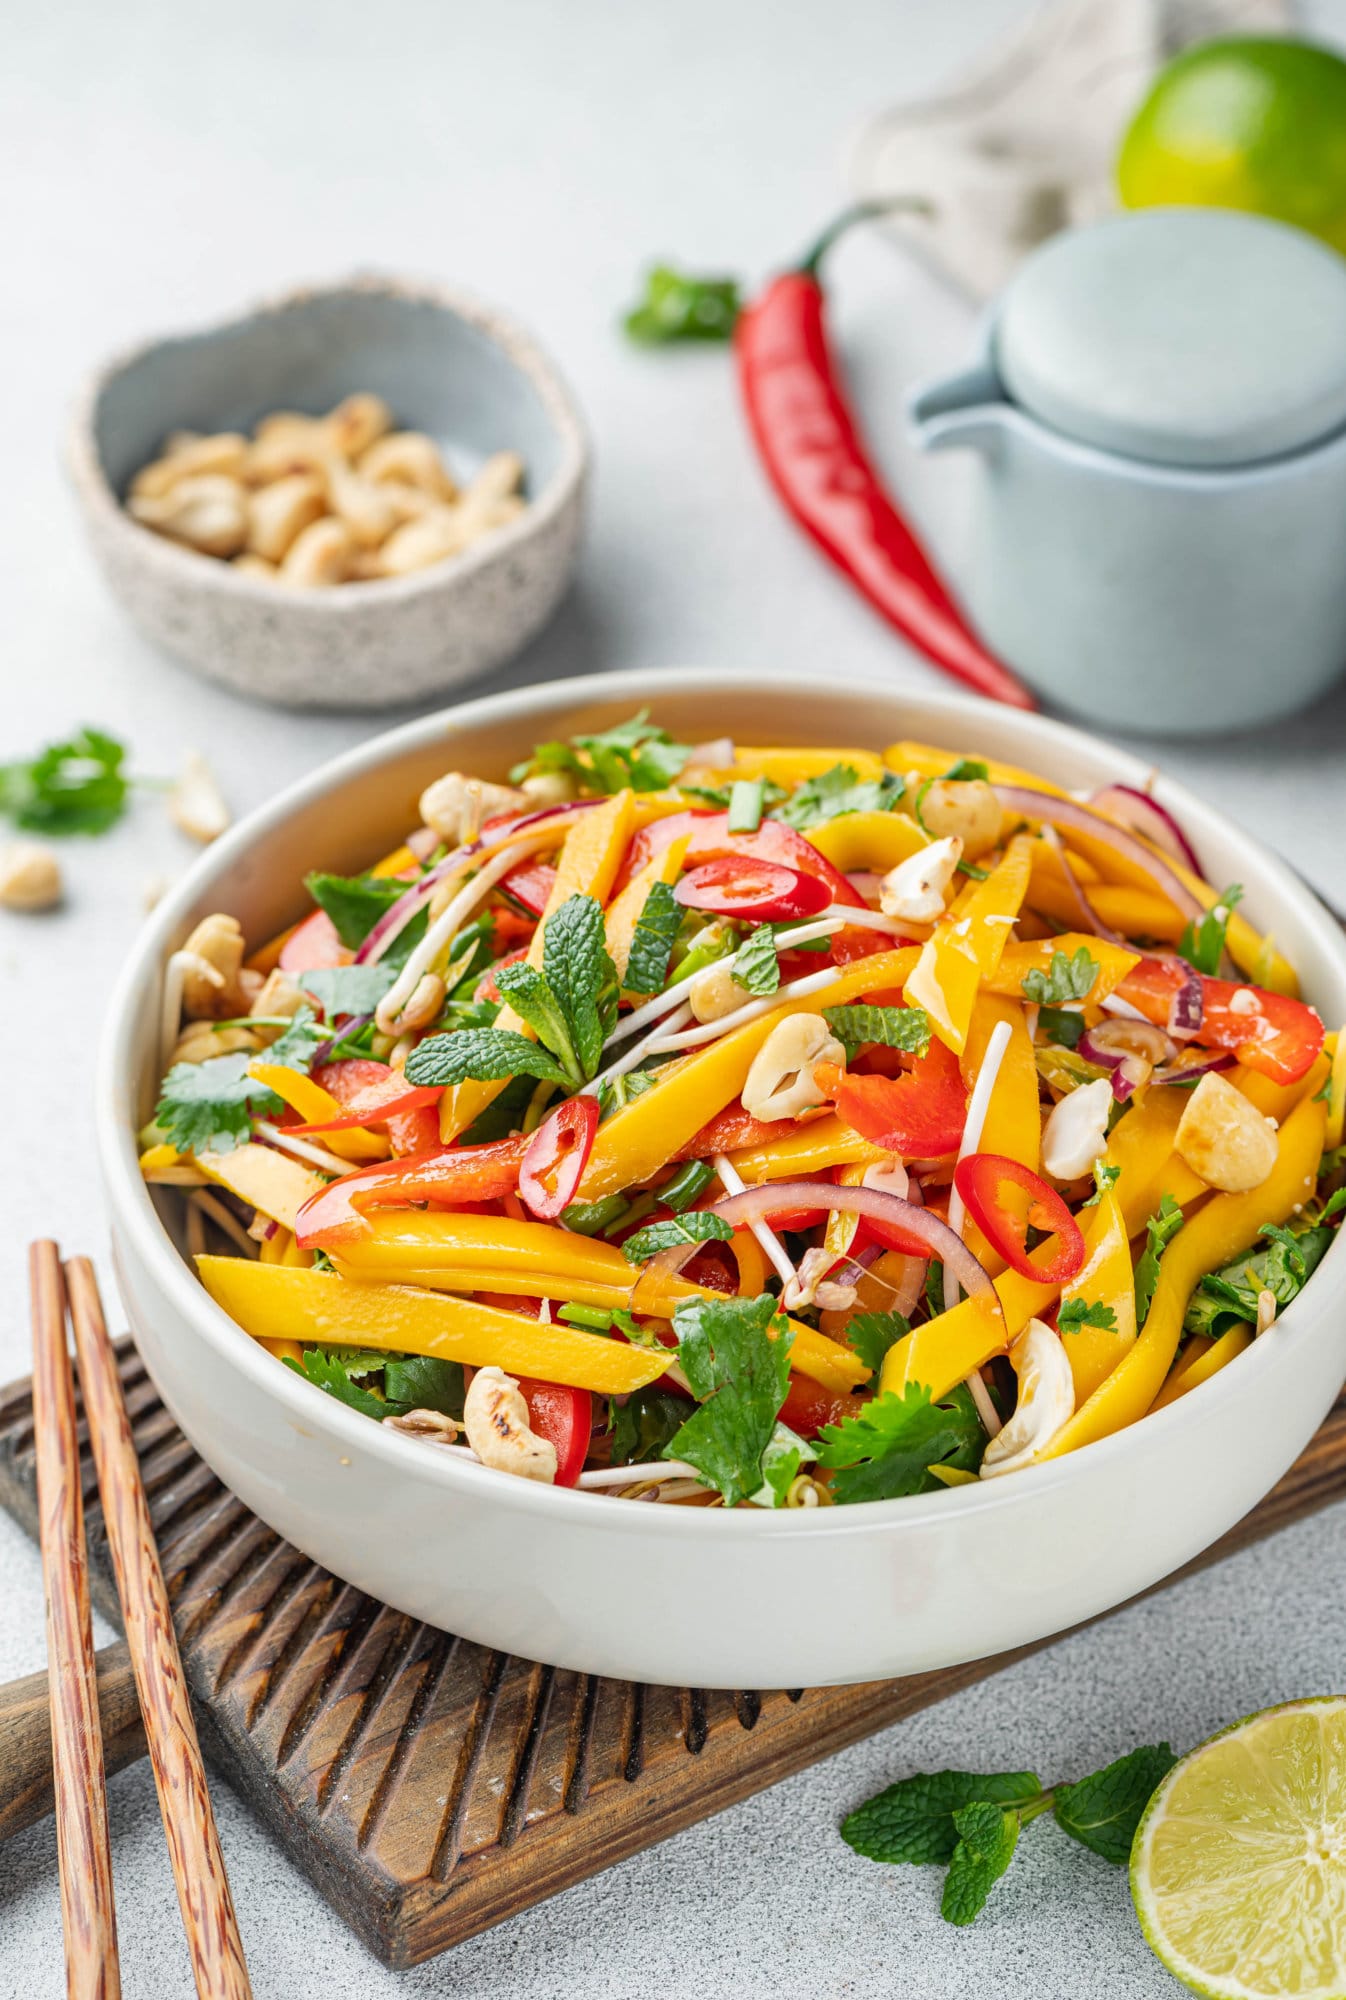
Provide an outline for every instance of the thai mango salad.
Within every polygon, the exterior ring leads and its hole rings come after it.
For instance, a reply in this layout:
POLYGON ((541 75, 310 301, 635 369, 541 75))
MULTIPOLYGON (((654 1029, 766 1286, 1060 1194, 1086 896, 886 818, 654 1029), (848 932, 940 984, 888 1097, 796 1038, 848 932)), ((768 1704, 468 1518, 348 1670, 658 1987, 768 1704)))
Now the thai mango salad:
POLYGON ((1116 1432, 1199 1387, 1274 1326, 1330 1247, 1345 1203, 1346 1048, 1297 995, 1295 970, 1240 912, 1238 885, 1209 886, 1180 827, 1148 794, 1115 785, 1083 801, 1026 772, 910 741, 884 751, 678 744, 644 715, 613 729, 542 745, 501 784, 454 770, 429 786, 406 845, 357 876, 309 875, 310 913, 278 939, 248 941, 229 914, 207 916, 168 963, 163 1086, 140 1162, 147 1181, 184 1190, 188 1241, 207 1292, 247 1333, 322 1392, 413 1439, 519 1477, 667 1504, 811 1507, 891 1498, 1013 1473, 1116 1432))

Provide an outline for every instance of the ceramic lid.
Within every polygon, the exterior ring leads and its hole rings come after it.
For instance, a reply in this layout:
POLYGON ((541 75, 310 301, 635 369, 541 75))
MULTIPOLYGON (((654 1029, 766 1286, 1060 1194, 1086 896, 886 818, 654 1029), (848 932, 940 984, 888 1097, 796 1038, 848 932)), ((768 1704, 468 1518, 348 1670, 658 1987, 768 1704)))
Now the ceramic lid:
POLYGON ((995 334, 997 366, 1009 396, 1048 425, 1078 440, 1135 458, 1190 468, 1250 463, 1296 451, 1346 425, 1346 260, 1301 231, 1259 218, 1220 209, 1173 208, 1144 210, 1056 236, 1024 263, 1002 297, 995 334))

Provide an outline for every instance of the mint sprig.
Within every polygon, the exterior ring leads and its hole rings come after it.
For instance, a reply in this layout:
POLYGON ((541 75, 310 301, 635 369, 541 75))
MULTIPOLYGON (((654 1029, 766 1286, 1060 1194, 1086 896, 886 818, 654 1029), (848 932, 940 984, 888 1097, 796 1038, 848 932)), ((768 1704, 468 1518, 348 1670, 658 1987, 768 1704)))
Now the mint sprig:
POLYGON ((1080 945, 1071 956, 1059 950, 1053 951, 1048 971, 1032 968, 1024 977, 1021 983, 1025 997, 1032 1003, 1057 1008, 1070 1001, 1083 1000, 1094 987, 1100 968, 1086 946, 1080 945))
POLYGON ((650 889, 634 929, 622 984, 626 991, 639 995, 653 995, 661 990, 667 979, 670 955, 684 916, 683 907, 677 902, 672 885, 658 880, 650 889))
POLYGON ((780 972, 776 934, 771 924, 763 924, 753 931, 737 950, 730 973, 731 980, 754 997, 765 997, 776 992, 780 985, 780 972))
POLYGON ((889 1047, 920 1056, 928 1052, 931 1031, 927 1012, 920 1007, 857 1004, 823 1008, 823 1016, 832 1032, 842 1042, 849 1063, 862 1045, 871 1044, 889 1047))

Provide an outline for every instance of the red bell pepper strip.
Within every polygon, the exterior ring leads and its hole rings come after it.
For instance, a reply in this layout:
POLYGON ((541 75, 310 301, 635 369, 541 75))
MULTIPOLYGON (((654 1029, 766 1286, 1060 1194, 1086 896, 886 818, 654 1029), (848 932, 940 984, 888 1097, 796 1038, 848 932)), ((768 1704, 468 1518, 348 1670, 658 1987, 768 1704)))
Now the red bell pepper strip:
POLYGON ((570 1098, 549 1115, 531 1136, 518 1176, 518 1192, 526 1207, 538 1218, 549 1221, 558 1218, 571 1201, 591 1153, 600 1118, 597 1097, 587 1096, 570 1098))
MULTIPOLYGON (((1322 1049, 1325 1025, 1314 1009, 1299 1000, 1249 984, 1200 975, 1202 1022, 1194 1038, 1199 1045, 1232 1051, 1238 1061, 1281 1085, 1296 1082, 1306 1074, 1322 1049)), ((1171 960, 1144 958, 1124 977, 1116 991, 1155 1024, 1166 1027, 1174 994, 1191 975, 1190 969, 1171 960)))
POLYGON ((529 1410, 529 1425, 534 1434, 552 1444, 557 1454, 556 1485, 576 1486, 589 1451, 593 1424, 591 1392, 523 1377, 517 1384, 529 1410))
POLYGON ((1007 1157, 990 1153, 973 1153, 958 1162, 953 1180, 969 1215, 996 1252, 1020 1275, 1047 1284, 1067 1284, 1079 1274, 1087 1257, 1083 1234, 1061 1196, 1028 1167, 1007 1157), (1055 1252, 1040 1243, 1030 1255, 1026 1234, 1030 1225, 1056 1239, 1055 1252))
POLYGON ((337 1179, 303 1204, 296 1219, 296 1239, 301 1249, 333 1248, 367 1232, 361 1211, 375 1205, 403 1206, 423 1201, 451 1206, 495 1200, 514 1191, 528 1140, 523 1135, 479 1146, 444 1149, 386 1163, 380 1162, 337 1179))
POLYGON ((545 911, 557 878, 557 870, 549 863, 531 860, 513 870, 500 881, 499 888, 511 896, 535 917, 541 917, 545 911))
POLYGON ((734 336, 741 392, 752 434, 769 479, 798 524, 884 618, 940 667, 984 694, 1022 709, 1036 708, 1035 697, 977 639, 907 523, 892 502, 866 452, 842 387, 825 326, 825 301, 818 274, 823 255, 841 231, 860 216, 882 212, 871 206, 847 213, 824 236, 802 264, 776 278, 739 317, 734 336))
MULTIPOLYGON (((364 1094, 376 1088, 390 1087, 397 1074, 388 1065, 369 1058, 346 1058, 313 1071, 314 1081, 350 1110, 359 1110, 364 1094)), ((439 1092, 435 1087, 432 1097, 421 1096, 419 1102, 396 1111, 388 1108, 380 1121, 386 1123, 392 1151, 399 1156, 423 1153, 437 1146, 439 1134, 436 1106, 439 1092)))
MULTIPOLYGON (((957 1057, 934 1037, 925 1056, 904 1058, 904 1072, 901 1076, 843 1073, 833 1065, 820 1064, 813 1074, 820 1088, 825 1088, 840 1117, 865 1139, 907 1159, 936 1159, 958 1151, 966 1118, 967 1096, 957 1057)), ((928 1255, 928 1245, 896 1244, 910 1254, 928 1255)))
POLYGON ((347 965, 353 961, 355 953, 343 945, 332 920, 324 910, 317 909, 297 926, 280 949, 277 962, 280 969, 292 974, 347 965))
POLYGON ((502 967, 521 962, 528 957, 528 945, 511 951, 500 959, 482 975, 474 990, 474 1000, 501 1003, 504 999, 496 982, 496 975, 502 967))
POLYGON ((831 903, 864 908, 864 901, 845 876, 801 834, 783 822, 765 818, 754 832, 729 832, 727 811, 693 809, 654 820, 634 835, 622 873, 622 887, 677 838, 687 835, 688 845, 684 859, 685 871, 724 857, 746 856, 774 863, 815 878, 826 886, 831 903))
POLYGON ((829 905, 829 888, 817 877, 776 862, 746 856, 725 856, 702 865, 683 875, 675 890, 676 900, 685 907, 731 918, 782 922, 814 916, 829 905))
POLYGON ((729 1154, 749 1148, 757 1148, 777 1143, 799 1130, 795 1119, 765 1121, 754 1118, 744 1109, 740 1101, 735 1101, 713 1117, 671 1156, 673 1160, 708 1159, 719 1152, 729 1154))
POLYGON ((839 1423, 862 1407, 860 1400, 852 1394, 832 1391, 797 1371, 792 1371, 785 1401, 779 1413, 779 1419, 799 1436, 812 1439, 825 1426, 839 1423))
POLYGON ((296 1136, 307 1136, 351 1129, 372 1124, 391 1123, 399 1116, 436 1104, 442 1094, 442 1086, 414 1086, 407 1084, 399 1071, 389 1069, 387 1076, 361 1090, 349 1100, 349 1108, 337 1117, 286 1128, 296 1136))

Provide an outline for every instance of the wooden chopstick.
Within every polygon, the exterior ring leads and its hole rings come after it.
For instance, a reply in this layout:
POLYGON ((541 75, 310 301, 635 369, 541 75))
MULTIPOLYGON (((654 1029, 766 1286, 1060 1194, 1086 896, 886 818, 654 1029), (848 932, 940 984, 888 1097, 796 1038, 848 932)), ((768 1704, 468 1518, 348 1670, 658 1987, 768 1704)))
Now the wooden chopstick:
POLYGON ((202 2000, 251 2000, 251 1990, 142 1478, 92 1265, 78 1257, 65 1266, 83 1397, 124 1623, 197 1990, 202 2000))
POLYGON ((40 1240, 29 1247, 33 1355, 33 1402, 40 1541, 45 1585, 53 1777, 68 2000, 120 2000, 120 1982, 101 1731, 92 1638, 73 1374, 67 1345, 65 1289, 57 1244, 40 1240))

